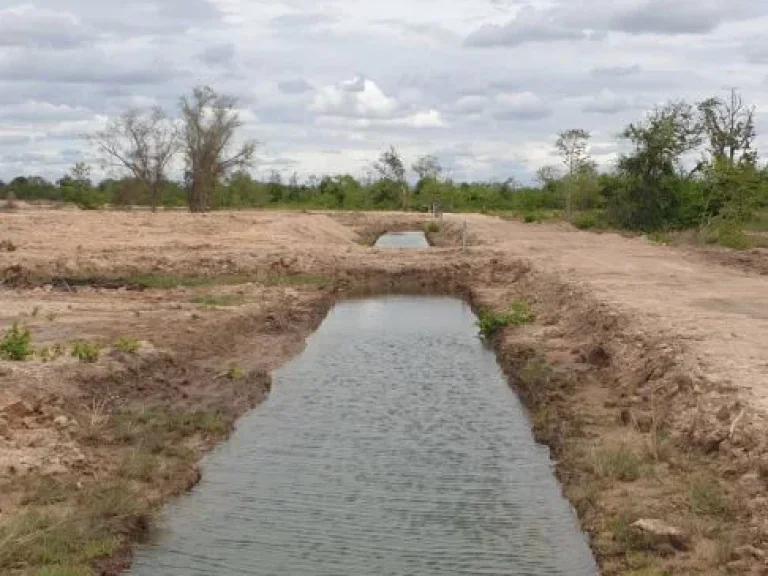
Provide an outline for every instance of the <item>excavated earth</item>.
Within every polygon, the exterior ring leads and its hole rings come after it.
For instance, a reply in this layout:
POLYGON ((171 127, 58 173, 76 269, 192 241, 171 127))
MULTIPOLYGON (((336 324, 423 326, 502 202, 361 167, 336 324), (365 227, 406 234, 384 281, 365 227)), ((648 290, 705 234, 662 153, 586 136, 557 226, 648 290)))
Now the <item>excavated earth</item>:
POLYGON ((264 399, 270 388, 270 372, 301 351, 304 340, 319 324, 334 301, 352 295, 398 292, 462 295, 480 309, 503 311, 520 299, 537 314, 531 325, 504 328, 490 340, 501 365, 529 408, 537 439, 550 447, 564 492, 574 505, 604 574, 768 574, 768 291, 763 254, 714 253, 655 245, 644 239, 576 231, 566 224, 526 224, 478 215, 449 215, 428 230, 434 248, 424 251, 379 250, 369 246, 381 232, 425 228, 428 216, 384 213, 225 212, 209 214, 26 210, 0 214, 0 328, 4 333, 15 321, 30 330, 35 355, 21 362, 0 359, 0 573, 43 574, 42 567, 89 566, 96 574, 117 574, 130 563, 132 545, 150 530, 152 514, 169 498, 191 487, 199 478, 197 461, 228 434, 237 418, 264 399), (41 548, 63 524, 86 538, 64 543, 65 557, 41 548), (98 359, 72 356, 75 340, 99 346, 98 359))

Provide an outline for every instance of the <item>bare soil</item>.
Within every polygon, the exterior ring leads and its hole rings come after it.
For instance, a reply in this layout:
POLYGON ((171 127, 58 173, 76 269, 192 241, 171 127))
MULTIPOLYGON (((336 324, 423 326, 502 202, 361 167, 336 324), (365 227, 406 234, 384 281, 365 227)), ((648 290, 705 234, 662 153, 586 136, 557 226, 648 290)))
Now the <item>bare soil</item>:
POLYGON ((575 505, 604 574, 765 574, 768 539, 766 484, 768 476, 768 287, 765 276, 736 265, 716 263, 708 252, 654 245, 643 239, 579 232, 564 224, 525 224, 477 215, 448 215, 429 236, 435 247, 427 251, 384 251, 369 247, 370 239, 387 230, 423 229, 429 218, 417 214, 246 212, 204 214, 29 210, 0 214, 0 240, 12 243, 14 250, 0 252, 0 329, 17 320, 30 329, 36 354, 24 362, 0 361, 0 571, 35 575, 42 566, 89 566, 98 573, 116 574, 130 562, 130 544, 144 533, 152 514, 166 499, 190 487, 198 477, 196 462, 206 450, 226 436, 237 417, 262 400, 269 391, 269 372, 299 352, 334 300, 352 294, 400 291, 463 294, 477 305, 503 311, 515 299, 526 300, 538 316, 534 325, 503 329, 493 340, 500 362, 528 404, 537 437, 551 447, 565 492, 575 505), (68 542, 62 555, 32 544, 48 539, 61 522, 75 522, 88 541, 68 542), (683 546, 638 531, 630 525, 638 519, 659 519, 685 533, 683 546), (86 340, 104 347, 95 363, 85 363, 72 356, 72 340, 86 340), (112 493, 107 510, 93 488, 120 480, 115 492, 141 504, 125 508, 112 493), (56 520, 27 532, 21 526, 34 513, 56 520), (140 342, 128 352, 115 343, 121 338, 140 342), (469 248, 459 249, 465 221, 469 248))

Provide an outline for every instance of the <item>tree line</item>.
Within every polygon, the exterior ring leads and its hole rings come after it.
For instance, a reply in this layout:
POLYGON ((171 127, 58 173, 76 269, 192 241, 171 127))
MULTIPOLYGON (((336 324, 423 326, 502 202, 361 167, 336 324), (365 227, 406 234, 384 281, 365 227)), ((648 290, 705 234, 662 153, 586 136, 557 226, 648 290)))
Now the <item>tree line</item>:
POLYGON ((502 182, 456 182, 447 177, 437 157, 425 154, 409 167, 395 147, 387 148, 373 165, 371 174, 362 180, 347 174, 307 178, 300 182, 296 173, 286 178, 276 170, 260 181, 251 175, 255 144, 233 145, 241 124, 236 99, 201 86, 179 100, 179 116, 173 119, 160 109, 130 110, 108 122, 106 128, 87 137, 106 163, 123 171, 124 177, 92 184, 88 165, 78 164, 56 184, 37 177, 20 177, 0 186, 0 195, 23 199, 73 202, 86 209, 105 205, 186 206, 192 211, 278 206, 337 209, 396 209, 425 211, 434 206, 453 211, 515 211, 530 220, 560 214, 582 227, 602 226, 644 231, 696 228, 715 234, 740 228, 768 204, 768 167, 759 164, 756 143, 755 108, 746 104, 737 90, 693 104, 678 100, 657 107, 622 131, 619 138, 629 145, 613 166, 601 172, 589 153, 591 136, 587 130, 576 128, 562 132, 553 144, 562 163, 538 170, 536 186, 520 186, 512 179, 502 182), (176 158, 183 164, 183 180, 174 182, 167 176, 176 158))

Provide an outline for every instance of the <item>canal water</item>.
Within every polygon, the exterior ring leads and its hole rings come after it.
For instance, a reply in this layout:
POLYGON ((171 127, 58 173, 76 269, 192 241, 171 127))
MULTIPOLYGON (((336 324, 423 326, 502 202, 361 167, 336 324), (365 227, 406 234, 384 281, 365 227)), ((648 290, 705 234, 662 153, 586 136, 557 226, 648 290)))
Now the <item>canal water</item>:
POLYGON ((130 574, 137 576, 249 575, 260 576, 445 576, 449 575, 592 576, 598 573, 586 541, 553 475, 547 450, 534 442, 525 410, 508 386, 492 352, 481 346, 471 309, 459 299, 438 297, 384 297, 343 302, 335 306, 301 355, 275 373, 272 397, 239 422, 235 435, 205 459, 202 482, 189 494, 167 507, 155 542, 139 550, 130 574))
POLYGON ((429 243, 424 232, 416 231, 410 231, 406 232, 396 232, 385 234, 379 237, 375 245, 376 248, 403 249, 416 249, 429 248, 429 243))

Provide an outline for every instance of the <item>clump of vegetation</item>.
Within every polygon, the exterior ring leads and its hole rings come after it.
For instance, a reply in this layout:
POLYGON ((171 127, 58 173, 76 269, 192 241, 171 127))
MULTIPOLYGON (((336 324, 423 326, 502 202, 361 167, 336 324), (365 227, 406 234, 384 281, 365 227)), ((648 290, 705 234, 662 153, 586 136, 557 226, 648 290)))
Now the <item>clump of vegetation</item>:
POLYGON ((196 304, 202 305, 209 308, 224 307, 236 306, 243 303, 244 299, 241 295, 205 295, 195 297, 192 301, 196 304))
POLYGON ((138 339, 130 337, 123 337, 114 342, 114 348, 118 350, 127 354, 134 354, 138 352, 141 347, 141 343, 138 339))
POLYGON ((728 500, 724 491, 718 483, 714 479, 698 477, 692 480, 690 487, 689 500, 691 511, 697 515, 710 516, 721 516, 727 514, 729 510, 728 500))
POLYGON ((631 482, 636 480, 640 477, 642 470, 642 459, 626 447, 621 447, 613 450, 603 450, 594 453, 592 466, 596 475, 603 478, 607 478, 624 482, 631 482))
POLYGON ((15 244, 9 240, 2 240, 4 241, 0 241, 0 252, 13 252, 17 250, 17 248, 15 244))
POLYGON ((102 348, 100 344, 84 340, 76 340, 72 342, 72 356, 77 358, 82 363, 94 363, 98 361, 100 357, 102 348))
POLYGON ((227 371, 227 378, 233 381, 236 381, 244 379, 246 375, 244 371, 238 366, 233 364, 227 371))
POLYGON ((428 234, 435 234, 440 232, 440 227, 438 223, 434 221, 429 221, 425 226, 425 232, 428 234))
POLYGON ((30 357, 34 352, 31 346, 31 335, 28 329, 19 326, 18 323, 14 323, 12 327, 6 331, 3 337, 0 341, 0 358, 12 361, 23 361, 30 357))
POLYGON ((52 322, 56 320, 58 316, 55 312, 50 312, 46 314, 46 319, 50 322, 52 322))
POLYGON ((31 317, 33 318, 37 318, 41 310, 41 307, 39 306, 34 306, 34 307, 31 313, 31 317))
POLYGON ((536 316, 530 309, 527 303, 521 300, 515 300, 506 312, 496 312, 488 308, 484 308, 479 311, 478 318, 478 324, 481 336, 484 338, 490 338, 494 335, 501 329, 510 325, 517 326, 529 324, 535 321, 536 316))
POLYGON ((591 212, 584 212, 579 214, 574 217, 572 223, 575 228, 582 230, 586 230, 604 228, 604 225, 597 213, 589 211, 591 212))

